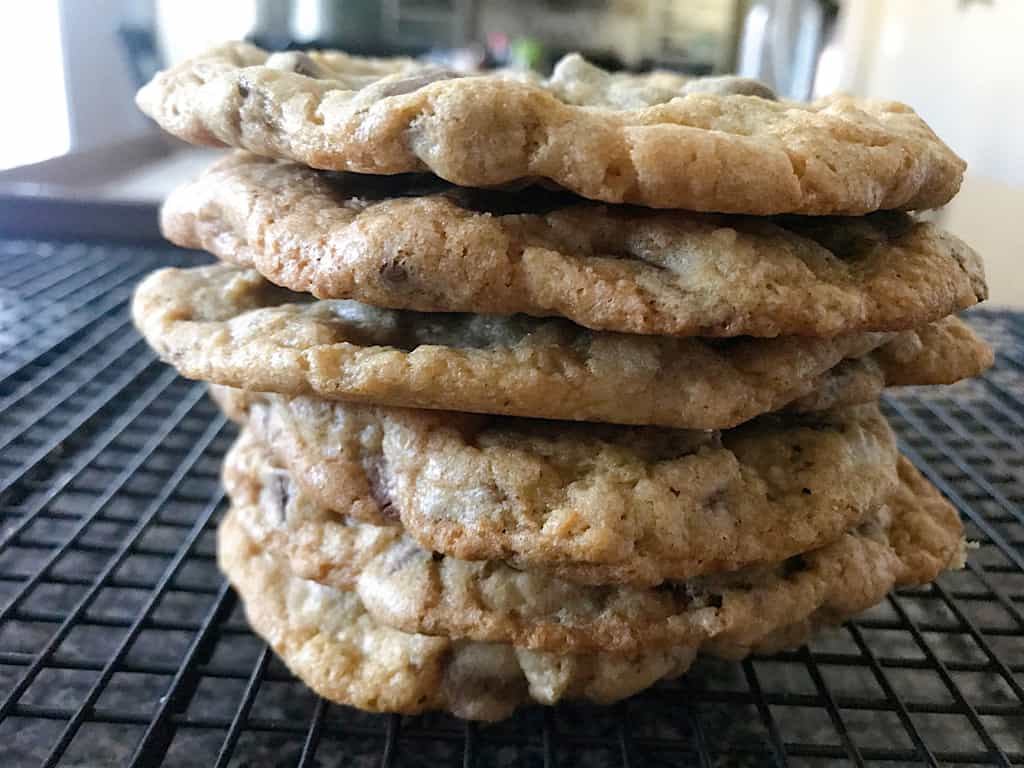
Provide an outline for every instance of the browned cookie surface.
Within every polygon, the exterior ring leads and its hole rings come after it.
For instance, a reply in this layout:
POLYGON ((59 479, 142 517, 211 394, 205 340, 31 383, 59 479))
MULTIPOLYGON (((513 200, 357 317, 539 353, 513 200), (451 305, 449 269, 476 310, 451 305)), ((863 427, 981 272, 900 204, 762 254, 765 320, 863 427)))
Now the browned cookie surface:
POLYGON ((226 461, 225 478, 238 522, 264 547, 285 559, 296 574, 354 591, 375 621, 405 631, 491 642, 506 642, 538 650, 565 652, 613 651, 620 653, 709 642, 717 653, 734 654, 776 635, 791 625, 835 621, 871 606, 895 585, 925 582, 962 556, 962 530, 956 512, 903 460, 899 465, 901 485, 860 524, 821 548, 776 562, 647 589, 618 586, 582 586, 533 570, 517 570, 498 562, 470 562, 425 552, 396 528, 383 528, 345 520, 311 504, 248 438, 243 439, 226 461))
POLYGON ((414 177, 386 178, 319 173, 299 165, 240 154, 222 160, 196 181, 178 190, 163 207, 162 228, 170 240, 189 248, 203 248, 238 266, 255 268, 275 284, 323 298, 347 298, 391 308, 500 315, 562 316, 588 328, 641 334, 721 336, 835 335, 857 331, 888 331, 915 328, 976 303, 987 294, 980 258, 959 239, 901 213, 829 218, 724 216, 597 205, 532 189, 510 192, 468 190, 414 177))
MULTIPOLYGON (((586 330, 565 320, 415 312, 383 309, 344 300, 318 300, 271 285, 253 270, 218 265, 191 269, 164 269, 149 276, 139 285, 132 305, 135 323, 158 353, 186 376, 244 389, 389 405, 559 419, 659 425, 687 428, 725 428, 825 388, 829 371, 844 359, 862 356, 898 336, 860 333, 822 339, 800 337, 712 339, 641 336, 586 330)), ((931 331, 929 345, 942 345, 948 365, 939 372, 944 379, 973 375, 982 368, 987 347, 968 331, 950 333, 960 322, 948 317, 931 331)), ((890 362, 913 381, 916 355, 890 362)), ((907 348, 925 350, 923 342, 905 339, 907 348)), ((889 362, 880 369, 888 377, 889 362)))
MULTIPOLYGON (((554 422, 337 404, 306 398, 290 400, 268 396, 249 400, 249 429, 287 470, 314 506, 378 525, 401 525, 423 548, 470 560, 504 560, 522 569, 541 568, 580 583, 623 583, 646 586, 778 560, 832 541, 863 518, 896 486, 896 447, 891 431, 875 405, 806 416, 766 417, 723 433, 554 422)), ((215 393, 229 413, 240 411, 238 391, 215 393)), ((233 456, 259 454, 253 449, 233 456)))
POLYGON ((907 105, 837 96, 806 104, 778 101, 764 85, 737 78, 688 79, 665 73, 639 76, 607 73, 574 54, 561 59, 549 79, 500 72, 466 76, 405 60, 367 60, 332 52, 270 54, 250 45, 232 42, 158 74, 136 97, 141 108, 169 132, 194 143, 240 147, 265 156, 296 160, 313 167, 376 174, 429 171, 463 186, 493 186, 528 178, 543 178, 591 199, 664 208, 745 213, 861 214, 880 209, 920 209, 941 206, 958 191, 965 165, 907 105))
POLYGON ((631 655, 595 654, 550 654, 502 644, 480 643, 406 633, 378 624, 364 609, 355 593, 328 587, 293 575, 285 561, 265 550, 247 532, 232 511, 221 525, 218 537, 218 562, 243 600, 248 619, 255 632, 264 638, 292 671, 321 696, 335 702, 375 712, 414 714, 432 710, 447 710, 465 719, 496 720, 509 716, 516 707, 532 701, 551 705, 563 699, 582 699, 607 704, 633 694, 664 678, 677 676, 689 668, 697 649, 681 646, 631 655))

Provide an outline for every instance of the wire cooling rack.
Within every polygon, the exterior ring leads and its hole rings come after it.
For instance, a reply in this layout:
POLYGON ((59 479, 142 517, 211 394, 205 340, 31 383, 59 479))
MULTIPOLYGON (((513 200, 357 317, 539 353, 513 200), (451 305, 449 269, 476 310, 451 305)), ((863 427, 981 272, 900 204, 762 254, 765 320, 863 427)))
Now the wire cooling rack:
POLYGON ((878 608, 796 652, 737 663, 703 660, 685 677, 613 707, 568 706, 528 709, 506 722, 485 728, 444 717, 371 716, 320 701, 295 680, 247 629, 240 606, 214 567, 214 527, 226 504, 218 480, 219 459, 235 434, 195 383, 184 381, 156 360, 131 327, 126 301, 138 277, 159 265, 199 263, 203 258, 175 249, 32 241, 0 241, 0 760, 4 766, 264 766, 561 766, 1024 765, 1024 454, 1024 315, 976 310, 968 318, 998 349, 997 367, 982 379, 948 388, 893 393, 884 404, 908 454, 961 511, 978 546, 965 571, 943 576, 937 585, 896 593, 878 608))

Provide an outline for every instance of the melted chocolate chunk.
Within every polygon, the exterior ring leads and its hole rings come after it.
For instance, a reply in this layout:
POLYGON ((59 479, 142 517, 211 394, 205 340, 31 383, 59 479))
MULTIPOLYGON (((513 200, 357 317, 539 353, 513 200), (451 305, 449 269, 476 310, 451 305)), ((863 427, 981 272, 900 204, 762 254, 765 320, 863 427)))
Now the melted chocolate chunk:
POLYGON ((284 471, 276 470, 264 477, 263 483, 264 493, 264 499, 269 501, 269 508, 274 511, 276 525, 282 525, 286 522, 288 506, 292 498, 292 491, 291 480, 284 471))
POLYGON ((291 72, 313 78, 324 78, 330 74, 320 67, 309 55, 299 51, 288 51, 276 53, 269 57, 266 63, 267 67, 278 70, 291 72))
POLYGON ((774 101, 779 100, 773 89, 761 81, 756 79, 731 75, 698 78, 687 82, 683 89, 684 94, 742 95, 747 96, 754 96, 774 101))
POLYGON ((383 281, 392 285, 399 285, 405 283, 408 279, 409 275, 405 267, 398 260, 389 260, 382 265, 379 269, 379 273, 383 281))
POLYGON ((444 80, 461 78, 463 75, 455 71, 445 68, 437 67, 435 68, 428 68, 407 76, 382 82, 376 89, 378 97, 385 97, 402 95, 414 92, 430 84, 444 80))
POLYGON ((395 505, 388 489, 387 474, 387 460, 382 456, 366 466, 366 475, 371 496, 378 506, 383 516, 392 520, 399 520, 399 511, 395 505))
POLYGON ((395 549, 388 553, 385 563, 386 571, 390 576, 399 571, 412 561, 425 554, 422 550, 411 543, 400 549, 395 549))

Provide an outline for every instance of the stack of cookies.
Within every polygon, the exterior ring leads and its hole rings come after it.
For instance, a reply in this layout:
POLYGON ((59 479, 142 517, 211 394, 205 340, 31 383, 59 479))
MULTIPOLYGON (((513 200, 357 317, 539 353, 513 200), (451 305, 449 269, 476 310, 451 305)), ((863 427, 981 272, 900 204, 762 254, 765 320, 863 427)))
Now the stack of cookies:
POLYGON ((442 709, 470 719, 499 720, 521 704, 575 698, 607 703, 684 672, 698 654, 736 657, 802 644, 811 633, 875 605, 895 586, 926 583, 964 559, 959 516, 903 457, 877 403, 883 386, 950 384, 990 366, 992 352, 954 315, 986 295, 980 258, 960 240, 904 212, 941 206, 956 193, 965 166, 906 105, 838 97, 806 105, 779 101, 763 84, 741 79, 609 74, 571 55, 546 79, 500 72, 463 76, 408 60, 369 60, 332 52, 274 54, 232 43, 161 74, 139 93, 139 103, 162 127, 187 141, 238 148, 166 202, 161 223, 170 241, 216 255, 218 266, 155 272, 137 288, 134 321, 152 346, 185 376, 208 381, 219 405, 243 426, 222 473, 232 504, 219 533, 219 562, 245 603, 250 622, 297 675, 327 699, 369 710, 408 713, 442 709))

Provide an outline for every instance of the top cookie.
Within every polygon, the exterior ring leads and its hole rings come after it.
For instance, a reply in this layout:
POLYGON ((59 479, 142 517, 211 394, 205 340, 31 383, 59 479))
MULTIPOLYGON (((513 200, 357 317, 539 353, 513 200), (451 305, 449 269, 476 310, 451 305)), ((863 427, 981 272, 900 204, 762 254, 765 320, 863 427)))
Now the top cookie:
POLYGON ((726 216, 595 205, 575 196, 534 189, 514 193, 457 188, 429 176, 388 178, 315 172, 303 166, 238 153, 215 164, 201 178, 173 193, 163 208, 161 224, 166 237, 184 247, 206 249, 225 261, 254 268, 278 285, 324 298, 352 298, 378 307, 504 315, 562 316, 588 328, 637 334, 774 337, 780 335, 832 336, 859 330, 900 330, 915 328, 983 300, 987 294, 980 257, 959 239, 901 212, 851 218, 726 216))
POLYGON ((689 79, 663 74, 640 76, 607 73, 574 54, 561 59, 548 80, 496 71, 468 77, 405 60, 367 60, 332 52, 270 54, 249 44, 231 42, 158 74, 136 97, 140 108, 173 134, 193 143, 241 147, 262 155, 296 160, 317 168, 379 174, 427 171, 464 186, 494 186, 531 178, 545 179, 591 199, 653 207, 754 214, 862 214, 881 209, 923 209, 941 206, 957 194, 965 165, 907 105, 837 96, 806 104, 777 101, 764 85, 737 78, 689 79))

